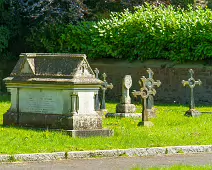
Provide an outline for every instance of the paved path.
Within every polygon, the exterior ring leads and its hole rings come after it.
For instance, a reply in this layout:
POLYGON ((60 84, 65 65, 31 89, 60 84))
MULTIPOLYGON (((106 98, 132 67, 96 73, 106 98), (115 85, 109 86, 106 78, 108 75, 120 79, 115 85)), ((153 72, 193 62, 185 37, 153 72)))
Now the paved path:
POLYGON ((69 160, 65 160, 45 162, 35 162, 13 163, 4 163, 0 164, 0 170, 71 170, 69 169, 78 170, 118 170, 129 169, 135 167, 153 167, 157 166, 158 167, 176 165, 212 165, 212 153, 202 153, 204 154, 174 155, 161 156, 145 157, 129 157, 107 158, 85 159, 69 160))

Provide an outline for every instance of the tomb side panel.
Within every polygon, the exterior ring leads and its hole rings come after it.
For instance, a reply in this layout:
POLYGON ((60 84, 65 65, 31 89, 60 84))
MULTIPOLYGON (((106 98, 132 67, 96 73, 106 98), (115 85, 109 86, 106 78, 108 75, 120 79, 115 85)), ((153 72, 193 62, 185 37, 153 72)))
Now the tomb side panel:
POLYGON ((20 112, 31 113, 50 114, 62 114, 63 112, 63 99, 62 95, 61 90, 56 90, 40 89, 24 88, 20 88, 19 95, 19 110, 20 112))

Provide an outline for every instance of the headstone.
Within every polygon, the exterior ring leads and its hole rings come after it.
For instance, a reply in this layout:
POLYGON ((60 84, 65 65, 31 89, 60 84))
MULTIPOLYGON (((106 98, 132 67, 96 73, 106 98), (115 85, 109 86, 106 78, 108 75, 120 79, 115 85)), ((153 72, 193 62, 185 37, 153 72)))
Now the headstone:
MULTIPOLYGON (((151 90, 155 88, 157 86, 158 88, 161 84, 161 83, 158 79, 156 82, 153 78, 154 73, 149 67, 147 70, 149 77, 147 79, 146 85, 149 90, 151 90)), ((152 94, 150 94, 147 99, 147 103, 148 115, 149 118, 153 118, 156 117, 156 109, 154 107, 154 98, 152 94)))
POLYGON ((148 114, 147 103, 147 97, 148 99, 149 95, 153 95, 153 97, 156 93, 155 89, 148 89, 146 85, 148 80, 143 76, 140 80, 139 82, 140 86, 141 86, 140 91, 133 91, 132 93, 134 97, 141 96, 142 100, 142 122, 138 125, 149 126, 153 126, 153 124, 150 120, 149 122, 148 114))
POLYGON ((191 68, 189 71, 190 75, 190 77, 187 81, 183 80, 182 81, 183 86, 189 86, 189 87, 191 90, 190 102, 190 106, 188 111, 186 111, 185 115, 188 116, 196 117, 201 115, 201 112, 197 111, 195 108, 194 95, 193 90, 196 85, 201 85, 202 83, 200 79, 199 79, 196 81, 193 76, 194 74, 194 72, 191 68))
POLYGON ((3 125, 14 125, 35 127, 55 129, 64 129, 69 131, 74 136, 85 137, 94 135, 97 136, 105 135, 107 136, 112 135, 112 130, 102 129, 102 118, 95 110, 95 93, 96 95, 104 82, 96 78, 94 73, 86 59, 86 55, 76 54, 58 54, 22 53, 18 62, 9 77, 4 79, 8 90, 11 94, 11 107, 9 111, 3 115, 3 125))
POLYGON ((108 84, 107 80, 106 82, 106 77, 107 77, 106 73, 104 73, 102 74, 103 78, 103 82, 104 82, 101 88, 102 90, 102 96, 101 107, 100 108, 102 113, 104 114, 108 112, 106 108, 105 95, 105 93, 108 88, 111 89, 113 88, 113 84, 112 83, 108 84))
POLYGON ((129 94, 129 90, 132 85, 132 79, 130 75, 125 75, 124 79, 123 77, 122 86, 122 93, 121 100, 120 104, 116 105, 116 113, 135 113, 136 109, 135 105, 133 104, 131 104, 131 99, 129 94))

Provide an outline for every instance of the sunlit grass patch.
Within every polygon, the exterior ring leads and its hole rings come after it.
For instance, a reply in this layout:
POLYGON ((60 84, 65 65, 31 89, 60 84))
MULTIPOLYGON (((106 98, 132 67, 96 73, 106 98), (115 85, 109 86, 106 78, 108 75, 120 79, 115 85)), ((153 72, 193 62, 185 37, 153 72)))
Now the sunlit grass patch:
MULTIPOLYGON (((3 114, 10 108, 10 102, 3 100, 0 103, 0 147, 0 153, 6 153, 10 154, 21 153, 55 152, 60 151, 76 151, 89 150, 122 149, 132 148, 153 147, 157 147, 187 145, 207 145, 212 144, 212 133, 211 129, 212 125, 212 114, 203 114, 202 116, 195 118, 189 117, 185 117, 184 114, 188 109, 187 107, 177 105, 163 106, 157 105, 157 117, 151 120, 154 124, 154 126, 150 128, 146 127, 138 126, 138 123, 142 120, 139 118, 103 118, 103 127, 114 130, 114 137, 101 137, 79 138, 72 138, 60 132, 45 131, 29 129, 11 126, 9 127, 2 125, 3 114)), ((116 103, 107 103, 107 108, 111 114, 115 111, 116 103)), ((198 111, 211 111, 212 107, 198 107, 198 111)), ((138 112, 141 112, 141 106, 137 104, 138 112)))

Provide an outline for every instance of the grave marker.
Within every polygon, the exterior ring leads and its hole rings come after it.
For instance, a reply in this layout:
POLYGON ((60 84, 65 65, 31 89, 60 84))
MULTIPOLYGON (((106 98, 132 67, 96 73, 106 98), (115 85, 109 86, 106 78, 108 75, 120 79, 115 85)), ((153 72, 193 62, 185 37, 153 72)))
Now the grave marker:
MULTIPOLYGON (((156 86, 159 87, 160 87, 161 83, 158 79, 156 82, 153 78, 154 73, 149 67, 147 70, 149 77, 147 79, 146 85, 149 90, 151 90, 155 88, 156 86)), ((154 107, 154 98, 152 94, 150 94, 147 99, 147 105, 149 119, 150 118, 156 117, 156 109, 154 107)))
POLYGON ((189 109, 190 110, 186 111, 185 115, 188 116, 196 117, 201 115, 201 112, 197 111, 195 108, 194 96, 194 92, 193 91, 195 86, 197 85, 201 85, 202 83, 200 79, 199 79, 196 81, 193 76, 194 74, 194 72, 191 68, 189 71, 190 75, 190 77, 187 81, 183 80, 182 81, 183 86, 189 86, 190 90, 191 88, 190 103, 189 109))
POLYGON ((132 93, 134 97, 141 96, 142 100, 142 120, 141 125, 146 126, 153 126, 153 123, 149 121, 148 115, 147 102, 147 97, 148 99, 149 95, 153 95, 153 97, 156 93, 155 89, 154 88, 150 89, 148 89, 148 87, 146 85, 148 81, 145 77, 144 75, 140 80, 139 82, 140 86, 141 86, 140 91, 135 91, 135 89, 132 93))
POLYGON ((106 77, 107 77, 106 73, 103 73, 102 75, 103 79, 103 83, 104 82, 101 88, 102 90, 102 97, 101 106, 101 110, 103 113, 107 113, 106 105, 105 100, 105 93, 108 88, 111 89, 113 88, 113 84, 112 83, 108 84, 107 80, 106 82, 106 77))
MULTIPOLYGON (((100 110, 100 105, 98 91, 95 95, 95 110, 98 111, 100 110)), ((98 74, 99 76, 99 71, 96 67, 94 71, 95 73, 95 78, 98 79, 99 79, 98 74)))
POLYGON ((129 90, 132 85, 132 80, 131 75, 125 75, 124 79, 123 77, 122 86, 122 93, 121 100, 120 104, 116 105, 116 113, 135 113, 136 109, 135 105, 133 104, 131 104, 131 99, 129 94, 129 90))
POLYGON ((23 53, 9 77, 4 79, 8 90, 11 94, 11 108, 3 117, 3 125, 9 125, 13 124, 15 125, 55 129, 64 129, 73 136, 85 137, 92 136, 109 136, 113 134, 112 130, 102 129, 102 117, 98 115, 95 109, 95 97, 104 82, 96 78, 94 73, 86 59, 86 55, 80 54, 65 54, 31 53, 23 53))

